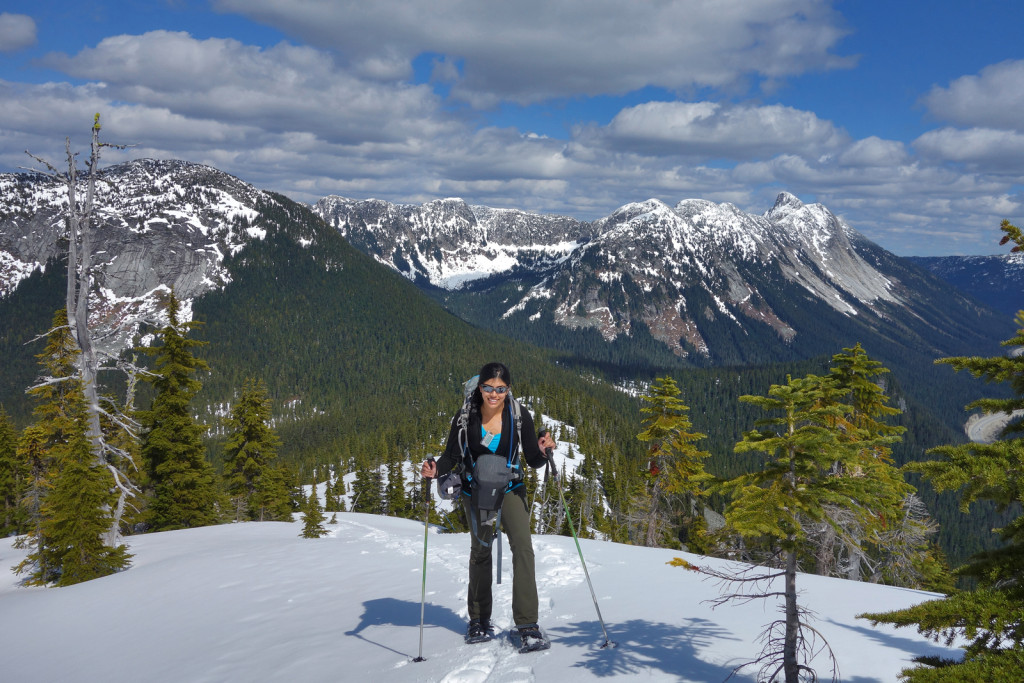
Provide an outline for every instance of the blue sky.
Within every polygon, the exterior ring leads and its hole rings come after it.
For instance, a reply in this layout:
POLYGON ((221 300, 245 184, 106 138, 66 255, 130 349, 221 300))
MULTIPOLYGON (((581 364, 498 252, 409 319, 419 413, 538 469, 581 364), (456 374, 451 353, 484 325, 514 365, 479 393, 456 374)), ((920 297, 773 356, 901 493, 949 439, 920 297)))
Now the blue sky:
POLYGON ((657 198, 671 205, 694 196, 764 213, 783 189, 808 202, 821 202, 869 238, 900 255, 997 254, 1001 219, 1024 224, 1024 4, 1005 0, 906 2, 863 0, 520 0, 515 3, 468 0, 156 0, 152 2, 5 1, 0 21, 0 172, 33 165, 24 150, 54 161, 62 157, 65 137, 84 150, 93 113, 102 113, 104 140, 134 146, 105 154, 107 165, 131 157, 177 158, 214 165, 257 185, 309 203, 329 194, 415 203, 454 195, 475 203, 596 219, 629 202, 657 198))

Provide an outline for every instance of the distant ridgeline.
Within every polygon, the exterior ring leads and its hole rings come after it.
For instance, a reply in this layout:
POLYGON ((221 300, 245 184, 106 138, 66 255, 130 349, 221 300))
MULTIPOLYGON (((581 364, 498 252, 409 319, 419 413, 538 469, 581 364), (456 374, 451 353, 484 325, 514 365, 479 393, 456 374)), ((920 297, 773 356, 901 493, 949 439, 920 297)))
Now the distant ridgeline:
POLYGON ((1019 311, 1024 309, 1024 253, 1013 253, 999 255, 985 256, 908 257, 908 260, 928 270, 952 285, 993 309, 1012 317, 1019 311))

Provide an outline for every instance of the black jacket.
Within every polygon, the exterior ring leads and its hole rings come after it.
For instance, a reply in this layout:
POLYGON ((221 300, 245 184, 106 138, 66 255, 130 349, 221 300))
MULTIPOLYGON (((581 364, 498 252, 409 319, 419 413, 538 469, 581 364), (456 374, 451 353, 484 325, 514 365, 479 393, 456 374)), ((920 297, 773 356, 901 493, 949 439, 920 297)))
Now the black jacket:
MULTIPOLYGON (((547 460, 539 447, 532 416, 528 410, 522 409, 521 414, 522 455, 528 465, 536 469, 544 466, 547 460)), ((453 418, 444 453, 437 460, 437 477, 444 476, 462 462, 462 454, 460 450, 458 412, 453 418)), ((469 453, 473 461, 480 455, 491 452, 481 442, 481 416, 479 410, 471 410, 469 417, 467 432, 469 453)), ((508 454, 511 440, 513 452, 519 451, 520 447, 507 402, 502 411, 502 429, 497 454, 508 454)), ((463 483, 465 487, 465 475, 463 483)))

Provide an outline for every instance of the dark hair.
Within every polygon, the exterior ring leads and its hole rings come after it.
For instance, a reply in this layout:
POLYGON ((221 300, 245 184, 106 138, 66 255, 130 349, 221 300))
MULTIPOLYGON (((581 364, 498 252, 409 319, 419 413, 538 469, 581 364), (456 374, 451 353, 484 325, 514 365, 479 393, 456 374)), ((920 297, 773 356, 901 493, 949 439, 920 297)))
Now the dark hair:
POLYGON ((479 386, 487 381, 495 378, 500 379, 511 388, 512 384, 511 373, 507 366, 499 362, 491 362, 484 365, 480 370, 478 374, 478 383, 472 397, 472 406, 475 410, 479 410, 483 403, 483 398, 479 386))

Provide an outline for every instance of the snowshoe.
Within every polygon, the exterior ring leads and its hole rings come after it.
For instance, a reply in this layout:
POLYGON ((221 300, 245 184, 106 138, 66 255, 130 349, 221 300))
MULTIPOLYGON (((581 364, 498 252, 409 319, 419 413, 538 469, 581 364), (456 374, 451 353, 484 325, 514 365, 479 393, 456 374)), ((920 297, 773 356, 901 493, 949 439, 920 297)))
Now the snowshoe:
POLYGON ((494 630, 489 621, 475 619, 470 621, 467 630, 465 637, 465 643, 472 644, 486 642, 492 640, 495 636, 494 630))
POLYGON ((521 653, 531 652, 549 649, 551 644, 545 633, 536 625, 525 625, 509 630, 509 638, 513 646, 521 653))

